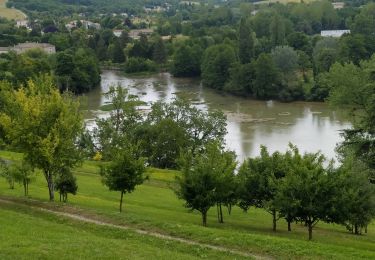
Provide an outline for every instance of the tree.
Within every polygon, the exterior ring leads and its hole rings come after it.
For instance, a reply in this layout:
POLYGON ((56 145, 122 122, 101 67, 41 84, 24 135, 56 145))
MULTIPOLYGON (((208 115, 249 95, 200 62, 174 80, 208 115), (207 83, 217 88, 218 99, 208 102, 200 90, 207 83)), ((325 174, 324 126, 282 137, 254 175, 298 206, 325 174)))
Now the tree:
POLYGON ((123 48, 122 47, 119 40, 115 40, 114 43, 113 51, 112 55, 113 54, 112 58, 113 62, 117 63, 121 63, 125 62, 126 59, 123 48))
POLYGON ((253 93, 256 98, 264 99, 273 97, 277 96, 279 88, 279 73, 273 60, 271 56, 267 54, 263 53, 258 57, 255 63, 255 77, 253 93))
POLYGON ((80 151, 76 145, 76 142, 82 131, 83 126, 79 103, 75 100, 67 93, 62 95, 54 85, 51 78, 47 77, 43 77, 36 81, 29 81, 27 87, 12 91, 10 99, 6 101, 8 107, 7 112, 0 113, 0 125, 5 131, 7 141, 20 151, 24 153, 24 160, 33 167, 41 169, 48 184, 49 196, 50 200, 54 201, 54 179, 62 168, 72 168, 81 162, 80 151))
POLYGON ((238 52, 240 62, 243 64, 250 63, 254 55, 254 44, 253 33, 247 22, 245 18, 242 18, 240 22, 239 33, 239 54, 238 52))
POLYGON ((261 153, 259 157, 249 159, 244 162, 241 167, 238 174, 238 181, 239 185, 238 189, 239 205, 242 209, 247 210, 252 206, 260 208, 264 208, 267 212, 271 214, 273 219, 273 231, 276 231, 277 213, 277 207, 275 204, 275 197, 278 191, 281 179, 287 174, 288 166, 286 163, 284 155, 276 152, 270 155, 266 147, 261 146, 261 153))
POLYGON ((154 43, 153 54, 153 60, 158 64, 163 64, 166 62, 167 58, 167 52, 164 43, 163 39, 160 37, 158 37, 158 38, 155 44, 154 43))
POLYGON ((271 23, 269 28, 270 32, 271 42, 273 46, 283 45, 285 42, 285 25, 283 19, 277 14, 275 14, 272 18, 271 23))
POLYGON ((142 184, 145 179, 144 172, 145 174, 145 163, 143 158, 136 158, 134 153, 133 148, 124 148, 115 155, 112 161, 105 165, 101 167, 100 175, 102 176, 102 180, 103 184, 107 186, 111 191, 120 191, 121 195, 120 200, 120 205, 119 209, 122 213, 123 196, 124 194, 133 192, 136 186, 142 184))
POLYGON ((34 170, 27 162, 23 161, 22 162, 13 166, 13 173, 15 181, 23 185, 24 189, 24 195, 28 197, 29 185, 34 179, 34 176, 35 174, 34 170))
MULTIPOLYGON (((335 64, 331 69, 328 75, 330 86, 330 92, 329 99, 330 103, 337 107, 343 108, 350 113, 353 124, 353 129, 346 129, 343 133, 344 141, 340 146, 343 148, 352 150, 358 159, 366 163, 371 169, 375 169, 375 123, 375 91, 373 82, 374 78, 375 55, 370 60, 361 62, 360 67, 353 64, 335 64)), ((375 183, 375 172, 369 178, 375 183)))
POLYGON ((176 48, 173 57, 173 61, 171 67, 171 73, 176 77, 184 77, 199 76, 201 72, 200 64, 201 64, 202 49, 197 45, 191 47, 185 44, 183 44, 176 48))
POLYGON ((330 164, 326 169, 323 164, 325 160, 324 156, 319 153, 307 153, 301 156, 298 149, 294 147, 291 152, 290 161, 290 168, 285 177, 281 179, 279 188, 275 198, 275 204, 281 215, 285 217, 291 216, 293 220, 305 223, 308 229, 309 237, 310 241, 312 238, 313 227, 321 220, 331 222, 332 210, 335 206, 336 197, 341 195, 335 193, 334 185, 331 181, 330 174, 334 173, 330 164))
POLYGON ((225 44, 215 45, 208 48, 204 53, 201 67, 202 71, 202 81, 204 85, 213 88, 221 90, 229 79, 229 71, 232 66, 236 61, 236 55, 231 45, 225 44))
POLYGON ((97 127, 92 132, 92 141, 95 140, 94 146, 102 155, 104 160, 112 160, 118 150, 120 150, 128 143, 132 140, 135 129, 141 120, 141 116, 135 108, 139 101, 135 96, 129 95, 128 90, 119 86, 115 87, 111 86, 108 92, 105 94, 106 98, 110 100, 111 112, 109 118, 97 119, 96 122, 97 127))
POLYGON ((338 173, 337 172, 338 177, 335 179, 337 194, 341 194, 338 197, 338 203, 336 217, 336 222, 344 225, 352 232, 358 236, 364 228, 366 232, 367 225, 369 225, 375 217, 375 186, 369 182, 369 176, 371 176, 371 171, 366 164, 356 159, 351 152, 346 151, 342 159, 342 165, 337 169, 338 173))
POLYGON ((10 189, 14 189, 15 180, 13 172, 11 169, 11 167, 7 161, 0 159, 0 176, 4 178, 8 182, 9 186, 10 189))
POLYGON ((183 155, 180 162, 181 166, 182 175, 177 177, 177 187, 175 191, 177 196, 186 202, 185 206, 190 209, 199 211, 202 216, 202 222, 203 226, 207 226, 207 213, 209 209, 217 203, 218 205, 218 216, 219 222, 223 221, 221 206, 221 203, 225 203, 230 195, 224 182, 234 176, 234 170, 236 165, 233 153, 222 151, 218 143, 211 143, 206 145, 205 151, 195 156, 190 151, 183 155))
POLYGON ((66 203, 68 198, 68 193, 75 195, 78 189, 78 187, 76 183, 76 179, 73 175, 70 169, 64 168, 62 168, 59 173, 57 178, 56 179, 56 190, 59 191, 60 195, 60 203, 62 200, 65 204, 66 203))

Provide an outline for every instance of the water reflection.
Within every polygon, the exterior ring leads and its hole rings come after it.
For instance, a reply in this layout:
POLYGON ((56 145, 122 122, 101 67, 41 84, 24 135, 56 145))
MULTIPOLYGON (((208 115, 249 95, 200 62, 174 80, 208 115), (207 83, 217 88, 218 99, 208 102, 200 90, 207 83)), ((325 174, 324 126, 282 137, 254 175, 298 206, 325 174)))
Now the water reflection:
POLYGON ((215 91, 210 89, 202 88, 200 81, 196 79, 176 79, 165 73, 147 77, 126 77, 114 71, 105 71, 102 76, 102 87, 87 94, 88 109, 92 112, 87 114, 88 124, 92 126, 94 116, 105 117, 106 113, 98 111, 99 107, 109 101, 101 93, 107 92, 110 86, 120 85, 129 88, 129 92, 134 95, 138 95, 141 100, 150 104, 158 100, 171 101, 176 95, 187 97, 199 108, 205 110, 222 109, 228 117, 228 123, 226 141, 228 148, 236 151, 240 161, 249 156, 259 155, 259 145, 266 145, 270 151, 286 151, 289 141, 297 145, 301 151, 315 152, 320 150, 331 159, 335 156, 334 150, 336 145, 341 139, 340 130, 350 127, 349 123, 340 115, 330 109, 327 105, 320 103, 297 102, 291 103, 281 103, 274 101, 258 101, 246 99, 215 91))

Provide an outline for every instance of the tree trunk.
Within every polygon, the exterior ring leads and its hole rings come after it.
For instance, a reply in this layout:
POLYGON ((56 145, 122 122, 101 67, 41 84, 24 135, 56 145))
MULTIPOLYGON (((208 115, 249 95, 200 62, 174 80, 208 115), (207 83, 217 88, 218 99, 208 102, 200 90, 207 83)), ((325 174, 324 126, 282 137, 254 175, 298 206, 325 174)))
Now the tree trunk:
POLYGON ((272 210, 273 222, 273 230, 275 233, 276 229, 276 221, 277 223, 276 216, 276 210, 274 209, 272 210))
POLYGON ((354 231, 355 229, 354 233, 357 235, 359 235, 359 229, 357 224, 354 225, 354 231))
POLYGON ((27 184, 26 180, 23 180, 24 191, 24 195, 26 198, 27 194, 27 184))
POLYGON ((229 216, 230 215, 231 215, 232 208, 232 204, 230 202, 227 206, 229 216))
POLYGON ((54 201, 54 188, 53 177, 51 173, 46 173, 46 177, 48 185, 49 193, 50 201, 54 201))
POLYGON ((124 191, 121 191, 120 205, 120 212, 122 212, 122 208, 123 198, 124 191))
POLYGON ((202 223, 205 228, 207 225, 207 212, 202 212, 202 223))
POLYGON ((224 223, 223 218, 222 206, 220 202, 219 204, 220 218, 219 224, 220 223, 224 223))
POLYGON ((288 224, 288 230, 290 233, 291 229, 291 221, 289 220, 287 220, 288 224))
POLYGON ((368 226, 367 224, 365 227, 365 234, 367 234, 368 230, 367 232, 368 226))
POLYGON ((309 236, 309 240, 312 240, 312 233, 313 227, 312 223, 309 222, 308 225, 309 236))
POLYGON ((217 217, 219 224, 220 222, 220 217, 219 208, 219 204, 218 203, 216 204, 217 208, 216 206, 217 210, 217 217))

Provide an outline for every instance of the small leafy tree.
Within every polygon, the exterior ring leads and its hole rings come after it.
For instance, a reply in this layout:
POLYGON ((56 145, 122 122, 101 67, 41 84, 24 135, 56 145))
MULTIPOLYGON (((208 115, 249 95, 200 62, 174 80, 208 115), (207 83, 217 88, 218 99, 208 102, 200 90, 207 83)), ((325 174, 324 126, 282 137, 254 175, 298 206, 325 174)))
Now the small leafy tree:
POLYGON ((14 189, 15 180, 14 177, 13 172, 11 169, 11 167, 7 161, 0 159, 0 176, 6 178, 4 179, 8 182, 9 186, 10 189, 14 189))
POLYGON ((336 199, 338 195, 334 186, 330 179, 330 175, 333 174, 332 165, 325 169, 324 165, 325 157, 320 153, 308 153, 300 156, 298 149, 294 148, 293 155, 291 163, 291 167, 287 174, 281 181, 280 186, 275 198, 275 205, 279 210, 281 215, 285 217, 291 213, 294 220, 304 222, 308 229, 309 237, 311 241, 313 228, 320 220, 331 222, 332 210, 334 208, 336 199))
POLYGON ((24 189, 24 195, 28 197, 29 189, 29 185, 35 178, 35 174, 34 170, 31 166, 31 165, 24 161, 21 162, 21 163, 14 165, 12 169, 15 181, 23 185, 24 189))
POLYGON ((238 174, 239 182, 238 192, 239 198, 239 205, 242 209, 247 210, 252 206, 259 208, 263 208, 272 215, 273 221, 273 231, 276 231, 276 226, 278 218, 277 213, 277 208, 274 200, 279 188, 280 181, 286 174, 288 168, 285 162, 285 156, 277 151, 271 155, 270 155, 265 146, 261 146, 261 153, 259 157, 251 158, 244 162, 240 169, 238 174))
POLYGON ((113 161, 103 166, 102 167, 100 172, 102 179, 103 184, 107 186, 111 191, 120 191, 121 195, 120 200, 120 212, 122 212, 123 196, 126 193, 130 193, 134 191, 136 186, 142 184, 146 178, 144 175, 145 171, 145 163, 143 158, 136 158, 135 154, 131 148, 125 148, 125 149, 118 151, 118 153, 113 159, 113 161))
POLYGON ((58 176, 56 180, 56 190, 59 191, 60 197, 60 203, 62 200, 65 204, 66 203, 68 198, 68 193, 74 194, 75 196, 78 189, 77 183, 76 182, 76 178, 68 168, 63 168, 58 176))
POLYGON ((219 143, 214 142, 206 145, 204 151, 194 156, 191 151, 182 156, 180 163, 182 170, 182 175, 177 178, 178 187, 175 191, 177 196, 186 202, 185 206, 190 209, 199 211, 201 213, 203 226, 207 226, 207 213, 210 208, 216 204, 218 205, 218 216, 219 222, 223 222, 221 204, 226 203, 228 204, 232 202, 231 184, 234 177, 234 170, 236 166, 235 157, 232 152, 223 151, 219 144, 219 143), (229 183, 224 182, 229 181, 229 183))

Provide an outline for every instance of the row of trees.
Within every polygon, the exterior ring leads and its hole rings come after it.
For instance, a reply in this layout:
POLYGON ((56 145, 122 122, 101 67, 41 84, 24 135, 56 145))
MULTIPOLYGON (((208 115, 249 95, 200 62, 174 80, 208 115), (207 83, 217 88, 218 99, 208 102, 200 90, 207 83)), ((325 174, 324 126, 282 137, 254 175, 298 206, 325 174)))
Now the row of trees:
POLYGON ((291 223, 300 222, 306 225, 311 241, 313 228, 319 221, 342 224, 355 234, 360 234, 375 217, 375 188, 369 181, 369 169, 363 164, 347 156, 341 167, 335 169, 332 163, 325 167, 325 157, 319 153, 311 153, 301 154, 297 148, 291 145, 288 151, 284 153, 277 152, 270 154, 265 147, 261 147, 261 156, 254 158, 250 158, 241 165, 237 174, 235 174, 236 162, 234 153, 224 150, 219 143, 209 143, 203 152, 195 156, 188 152, 181 160, 182 176, 177 178, 176 195, 186 202, 185 207, 201 212, 203 226, 207 225, 207 211, 216 204, 218 213, 218 221, 223 224, 223 216, 222 205, 227 207, 230 215, 232 205, 237 205, 244 210, 248 211, 251 207, 262 208, 273 216, 273 230, 276 231, 277 221, 282 217, 288 222, 288 231, 291 231, 291 223))

